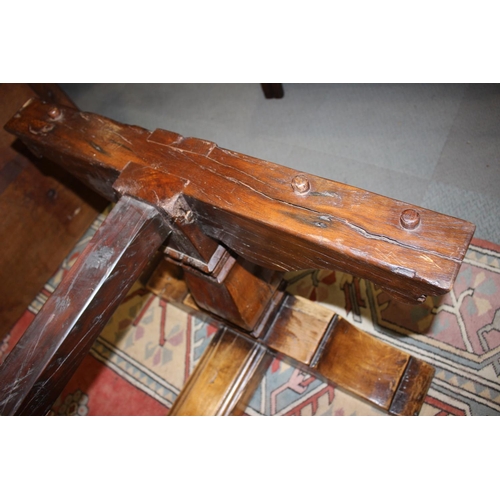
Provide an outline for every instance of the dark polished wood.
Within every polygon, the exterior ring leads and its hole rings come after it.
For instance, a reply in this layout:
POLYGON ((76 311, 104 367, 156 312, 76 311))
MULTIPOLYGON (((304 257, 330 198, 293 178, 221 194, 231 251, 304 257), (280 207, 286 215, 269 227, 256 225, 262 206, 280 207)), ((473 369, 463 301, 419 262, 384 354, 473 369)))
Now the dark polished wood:
POLYGON ((34 99, 8 122, 7 129, 44 155, 65 165, 70 171, 110 200, 126 193, 156 205, 174 219, 188 207, 192 223, 198 224, 204 233, 257 265, 280 271, 310 268, 335 268, 373 281, 400 299, 422 301, 425 295, 442 295, 451 289, 474 231, 474 224, 349 186, 219 148, 213 143, 183 137, 171 132, 159 130, 151 133, 144 129, 120 124, 106 118, 61 107, 61 114, 56 119, 49 116, 50 106, 34 99), (119 176, 118 192, 111 187, 119 176))
POLYGON ((261 83, 261 86, 263 91, 266 98, 267 99, 278 98, 283 98, 284 94, 283 85, 279 83, 261 83))
MULTIPOLYGON (((38 94, 27 84, 5 84, 0 84, 0 189, 0 340, 9 332, 44 285, 57 270, 60 264, 98 215, 108 204, 94 192, 85 186, 61 167, 45 159, 37 158, 14 136, 3 130, 3 126, 24 103, 38 94)), ((48 100, 53 96, 62 104, 71 102, 56 84, 43 84, 46 91, 51 88, 51 96, 45 95, 48 100)))
POLYGON ((417 415, 421 408, 432 381, 435 371, 432 366, 414 357, 410 357, 404 373, 390 405, 389 412, 392 415, 417 415))
POLYGON ((299 367, 328 382, 339 386, 391 414, 398 415, 413 415, 419 412, 433 377, 434 367, 358 329, 329 309, 303 298, 287 295, 273 324, 269 329, 263 340, 268 347, 278 352, 292 364, 299 367))
POLYGON ((53 295, 49 298, 26 332, 0 367, 0 415, 41 415, 46 414, 131 286, 136 281, 144 267, 168 235, 168 228, 158 210, 148 204, 126 197, 122 197, 75 264, 65 276, 53 295))

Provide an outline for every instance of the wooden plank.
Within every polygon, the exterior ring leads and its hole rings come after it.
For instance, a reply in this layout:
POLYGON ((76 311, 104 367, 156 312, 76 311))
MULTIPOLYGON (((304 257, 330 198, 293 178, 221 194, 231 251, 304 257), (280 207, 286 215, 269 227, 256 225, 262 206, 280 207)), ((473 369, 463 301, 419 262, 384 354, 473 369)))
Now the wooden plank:
POLYGON ((0 367, 0 414, 43 415, 48 411, 129 289, 138 277, 146 264, 166 238, 168 230, 163 217, 154 207, 124 196, 112 211, 79 258, 47 301, 15 348, 0 367))
POLYGON ((222 328, 212 340, 185 386, 179 395, 169 413, 170 416, 218 416, 235 414, 240 414, 245 408, 258 383, 267 369, 272 359, 267 349, 250 338, 229 329, 222 328))
POLYGON ((118 196, 110 186, 122 174, 117 189, 155 204, 168 211, 172 208, 174 190, 193 211, 193 220, 202 226, 203 232, 256 264, 280 271, 309 268, 335 268, 371 280, 401 299, 423 300, 423 295, 441 295, 451 289, 474 231, 473 224, 349 186, 212 146, 208 147, 205 140, 196 148, 196 140, 179 139, 178 135, 163 131, 149 132, 141 128, 124 125, 102 117, 65 108, 57 120, 48 117, 49 107, 35 99, 9 122, 8 129, 33 147, 59 162, 110 200, 118 196), (182 185, 181 192, 171 187, 182 185), (183 142, 190 147, 182 150, 183 142))
POLYGON ((323 352, 315 367, 316 371, 322 376, 338 385, 388 411, 411 356, 359 330, 344 319, 340 319, 326 344, 323 352))
POLYGON ((283 98, 284 94, 284 92, 282 84, 278 83, 261 83, 261 86, 263 91, 266 98, 267 99, 278 98, 276 99, 283 98))
POLYGON ((75 108, 78 109, 74 102, 71 99, 57 84, 49 83, 30 83, 29 85, 34 92, 38 96, 42 99, 48 102, 75 108))
MULTIPOLYGON (((241 412, 263 376, 264 365, 252 375, 248 370, 254 370, 254 365, 245 361, 257 346, 269 351, 268 355, 282 358, 292 365, 317 377, 328 383, 336 385, 392 415, 415 415, 419 413, 435 372, 432 366, 356 328, 327 308, 303 298, 286 294, 281 307, 275 310, 275 317, 266 320, 265 333, 258 339, 239 340, 234 348, 229 340, 234 333, 221 323, 221 329, 227 328, 224 346, 208 354, 204 362, 200 362, 194 373, 179 397, 179 403, 187 414, 215 415, 223 407, 235 408, 239 397, 233 389, 236 380, 243 380, 246 388, 245 397, 239 404, 241 412), (225 373, 218 380, 218 385, 206 387, 206 383, 212 379, 214 373, 225 373), (233 362, 239 365, 229 368, 233 362)), ((183 302, 183 306, 196 314, 200 314, 189 294, 183 302)))
POLYGON ((250 263, 241 258, 229 262, 230 268, 223 280, 219 281, 216 276, 210 276, 197 272, 185 269, 185 279, 194 299, 199 306, 215 315, 224 319, 248 332, 253 332, 268 306, 282 280, 281 274, 250 263))
POLYGON ((175 303, 182 303, 188 294, 187 284, 183 278, 183 272, 181 268, 162 257, 146 283, 146 287, 157 296, 163 297, 168 300, 175 303))
POLYGON ((303 298, 288 295, 285 300, 274 322, 269 328, 263 340, 264 344, 277 352, 291 363, 304 369, 324 380, 339 386, 384 410, 397 415, 412 415, 420 410, 435 370, 429 365, 358 329, 329 309, 303 298))
POLYGON ((274 322, 266 334, 264 341, 266 345, 289 358, 310 366, 326 332, 329 325, 336 316, 334 312, 304 298, 287 294, 274 322))

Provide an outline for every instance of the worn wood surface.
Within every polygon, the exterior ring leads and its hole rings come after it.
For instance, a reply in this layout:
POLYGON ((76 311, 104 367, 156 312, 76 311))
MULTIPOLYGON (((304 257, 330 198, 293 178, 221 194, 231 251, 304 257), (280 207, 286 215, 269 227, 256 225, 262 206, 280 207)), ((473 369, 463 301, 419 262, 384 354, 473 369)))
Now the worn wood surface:
MULTIPOLYGON (((0 338, 7 334, 82 235, 105 206, 105 201, 62 168, 47 160, 34 157, 21 141, 4 130, 3 126, 25 102, 37 94, 26 84, 0 84, 0 197, 0 338)), ((49 85, 57 99, 64 103, 64 94, 57 86, 49 85)))
POLYGON ((48 411, 129 289, 139 276, 144 267, 168 235, 168 229, 163 217, 154 207, 124 196, 117 204, 74 265, 66 275, 56 290, 47 301, 26 332, 0 367, 0 415, 24 414, 33 415, 43 415, 48 411))
MULTIPOLYGON (((286 294, 280 306, 276 309, 273 318, 266 322, 265 331, 260 339, 253 339, 221 324, 220 329, 224 334, 214 339, 175 402, 171 414, 208 415, 233 414, 235 408, 242 412, 263 377, 271 359, 275 356, 281 357, 294 366, 334 385, 339 386, 391 415, 415 415, 419 413, 434 374, 434 367, 359 330, 327 308, 306 299, 286 294)), ((192 304, 188 295, 183 304, 192 304)))
MULTIPOLYGON (((326 307, 304 298, 284 293, 279 301, 270 305, 268 312, 256 327, 259 333, 255 342, 269 351, 270 355, 281 357, 294 366, 319 378, 342 388, 392 415, 414 415, 419 413, 434 375, 434 367, 358 329, 326 307)), ((231 394, 231 406, 237 405, 230 390, 236 373, 245 383, 248 391, 258 386, 263 373, 259 370, 252 377, 234 369, 231 376, 219 378, 219 386, 210 388, 210 395, 217 403, 204 402, 205 394, 202 383, 188 384, 182 392, 182 407, 190 407, 189 414, 196 414, 198 403, 203 414, 209 414, 210 409, 217 409, 222 406, 227 394, 231 394)), ((233 354, 229 341, 224 350, 211 351, 212 366, 222 367, 232 359, 236 362, 241 354, 238 346, 233 354)), ((187 311, 205 317, 206 313, 200 309, 189 293, 182 301, 181 306, 187 311)), ((226 340, 236 331, 224 321, 219 324, 221 330, 226 329, 226 340)), ((203 374, 204 366, 201 362, 193 377, 205 381, 208 375, 203 374)), ((163 281, 165 272, 159 267, 153 275, 153 281, 163 281)), ((162 298, 177 303, 176 297, 168 295, 163 289, 162 298)), ((247 353, 251 352, 254 344, 249 341, 245 343, 247 353)), ((244 407, 243 401, 238 408, 244 407)))
POLYGON ((200 307, 224 319, 248 332, 254 332, 256 326, 266 309, 282 280, 282 273, 266 269, 239 258, 229 262, 230 268, 222 280, 217 279, 217 276, 208 276, 198 272, 185 269, 185 280, 194 299, 200 307))
POLYGON ((139 197, 160 207, 172 218, 178 216, 178 208, 190 207, 193 222, 199 224, 205 234, 222 243, 253 263, 279 271, 309 268, 334 268, 371 280, 401 299, 422 300, 422 295, 441 295, 451 289, 474 230, 473 224, 359 189, 219 148, 215 144, 160 130, 150 132, 139 127, 126 126, 99 116, 64 108, 56 119, 49 117, 50 106, 34 99, 8 123, 7 128, 32 147, 63 165, 89 185, 111 200, 119 196, 111 186, 120 175, 120 192, 139 197))
POLYGON ((412 415, 420 410, 435 370, 428 364, 414 358, 408 354, 358 329, 347 321, 323 306, 303 298, 287 294, 272 324, 263 338, 263 343, 283 356, 290 362, 326 381, 341 387, 384 410, 399 415, 412 415))
POLYGON ((263 346, 255 342, 250 338, 239 333, 226 328, 221 328, 207 348, 194 371, 169 412, 169 416, 190 416, 197 415, 208 416, 240 414, 245 408, 249 400, 272 360, 270 352, 263 346))
POLYGON ((174 303, 182 303, 189 292, 184 278, 184 274, 181 267, 163 258, 160 261, 145 283, 146 288, 158 296, 163 297, 174 303))
MULTIPOLYGON (((169 261, 181 265, 198 306, 225 319, 225 327, 206 353, 173 409, 173 414, 234 414, 242 410, 274 352, 329 382, 337 384, 392 414, 413 414, 419 411, 433 374, 432 367, 360 331, 330 311, 308 301, 283 294, 279 286, 282 271, 303 268, 335 268, 372 280, 399 298, 421 300, 424 294, 442 294, 451 288, 474 230, 472 224, 371 193, 223 149, 208 141, 182 137, 169 131, 148 131, 62 106, 49 106, 38 100, 31 100, 6 125, 36 153, 59 163, 109 200, 122 199, 116 207, 134 206, 154 211, 156 224, 150 235, 141 222, 123 227, 115 220, 119 247, 129 237, 145 238, 139 254, 125 252, 122 257, 133 266, 123 273, 122 281, 153 255, 168 231, 172 238, 166 251, 169 261), (146 247, 148 237, 156 238, 152 248, 146 247), (244 337, 243 329, 260 340, 244 337)), ((47 349, 32 362, 33 374, 26 369, 20 353, 13 356, 5 383, 6 412, 29 413, 49 408, 51 400, 62 389, 66 374, 75 367, 103 325, 88 319, 87 309, 101 321, 100 307, 111 299, 111 310, 120 299, 110 298, 111 285, 105 280, 97 304, 80 304, 81 311, 68 312, 82 318, 74 335, 64 325, 60 347, 48 348, 50 336, 42 337, 32 332, 21 348, 32 355, 36 342, 47 349), (17 399, 20 386, 27 387, 15 409, 8 404, 17 399), (57 360, 65 361, 60 369, 57 360)), ((52 302, 37 326, 44 331, 44 322, 51 325, 55 311, 65 317, 59 302, 52 302)), ((179 300, 186 294, 177 275, 168 284, 179 300)), ((73 282, 69 281, 58 298, 72 301, 73 282)), ((82 263, 82 281, 93 275, 82 263)), ((167 290, 159 279, 154 286, 167 290)))
POLYGON ((286 294, 274 321, 272 325, 265 334, 264 341, 269 347, 291 359, 310 366, 314 357, 321 345, 330 324, 338 319, 335 313, 306 299, 286 294))
POLYGON ((402 415, 409 416, 418 414, 431 384, 435 371, 432 366, 412 356, 409 360, 404 373, 394 396, 389 409, 389 413, 393 415, 402 415))
POLYGON ((409 355, 359 330, 344 319, 339 319, 334 329, 327 340, 322 354, 316 363, 315 370, 325 378, 388 411, 395 393, 404 374, 405 369, 410 359, 409 355))

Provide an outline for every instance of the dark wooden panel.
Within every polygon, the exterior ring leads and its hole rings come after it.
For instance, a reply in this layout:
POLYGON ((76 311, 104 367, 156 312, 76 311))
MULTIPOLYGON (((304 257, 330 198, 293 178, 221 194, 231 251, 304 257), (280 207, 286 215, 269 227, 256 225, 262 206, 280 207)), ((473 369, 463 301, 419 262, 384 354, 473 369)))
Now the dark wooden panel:
MULTIPOLYGON (((247 372, 253 365, 243 366, 245 358, 257 345, 270 350, 270 354, 283 358, 292 365, 358 396, 392 415, 415 415, 420 411, 434 374, 434 367, 359 330, 320 304, 286 294, 279 308, 273 309, 270 317, 265 319, 264 332, 260 339, 239 340, 236 348, 229 347, 232 333, 228 331, 225 344, 228 350, 219 350, 209 370, 218 370, 230 362, 242 363, 241 369, 234 367, 219 379, 220 386, 210 388, 206 394, 203 390, 204 384, 212 377, 203 371, 207 368, 201 361, 193 375, 198 381, 189 381, 178 402, 185 408, 189 407, 189 414, 208 414, 226 405, 225 398, 231 399, 231 408, 235 405, 235 397, 231 389, 237 379, 244 380, 247 391, 253 391, 261 380, 262 372, 257 370, 256 378, 247 372), (205 397, 214 399, 216 403, 205 401, 205 397), (238 347, 243 342, 244 348, 238 347)), ((183 302, 183 306, 197 314, 196 305, 189 294, 183 302)), ((169 301, 169 296, 162 296, 169 301)))
POLYGON ((144 267, 166 238, 168 230, 161 215, 154 207, 124 196, 115 207, 76 262, 64 278, 0 368, 0 414, 19 414, 42 415, 47 412, 72 375, 131 286, 139 276, 144 267))
POLYGON ((110 186, 121 174, 149 189, 146 201, 159 205, 172 194, 171 184, 182 185, 182 194, 204 232, 254 263, 280 271, 309 268, 335 268, 372 280, 399 298, 422 300, 422 294, 439 295, 450 290, 475 228, 470 223, 349 186, 212 146, 205 141, 188 140, 167 132, 158 131, 151 134, 144 129, 123 125, 101 117, 64 108, 57 121, 48 117, 49 107, 35 100, 8 123, 9 130, 37 149, 46 153, 110 199, 116 196, 110 186), (182 150, 183 142, 190 147, 182 150))
POLYGON ((286 358, 289 362, 306 370, 328 382, 339 386, 384 410, 396 415, 413 415, 420 410, 434 373, 433 367, 358 329, 332 311, 317 303, 301 298, 288 295, 264 338, 264 344, 286 358))
POLYGON ((70 107, 77 109, 77 107, 67 94, 56 84, 48 83, 31 83, 29 85, 36 95, 47 102, 54 103, 70 107))

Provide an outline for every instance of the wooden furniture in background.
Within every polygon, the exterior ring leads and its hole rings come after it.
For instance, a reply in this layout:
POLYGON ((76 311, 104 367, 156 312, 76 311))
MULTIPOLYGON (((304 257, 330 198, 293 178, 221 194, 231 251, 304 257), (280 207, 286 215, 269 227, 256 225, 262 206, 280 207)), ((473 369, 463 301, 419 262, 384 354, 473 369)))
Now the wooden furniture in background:
MULTIPOLYGON (((213 314, 222 326, 172 410, 172 414, 231 414, 240 412, 272 355, 277 353, 328 381, 337 383, 393 414, 415 414, 419 409, 432 378, 432 367, 365 334, 321 306, 285 294, 281 274, 287 270, 310 268, 336 268, 371 280, 399 299, 421 302, 426 294, 437 295, 450 291, 475 229, 470 223, 361 190, 216 147, 215 143, 181 136, 161 129, 152 132, 63 106, 54 106, 33 98, 5 126, 35 152, 57 162, 104 197, 118 203, 95 236, 87 250, 51 298, 0 369, 0 410, 6 414, 45 414, 121 299, 153 254, 160 248, 165 258, 161 268, 168 276, 173 264, 182 268, 191 294, 187 297, 175 276, 165 280, 176 300, 213 314)), ((162 279, 155 275, 151 287, 161 289, 162 279)))
POLYGON ((280 83, 261 83, 261 86, 263 91, 266 98, 266 99, 277 98, 283 98, 284 96, 284 92, 283 85, 280 83))

